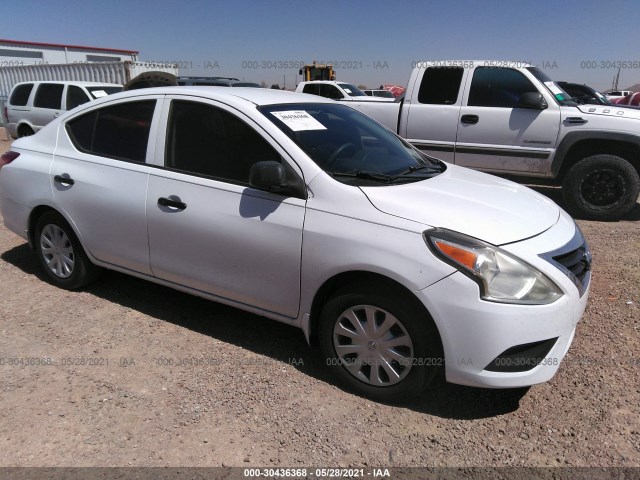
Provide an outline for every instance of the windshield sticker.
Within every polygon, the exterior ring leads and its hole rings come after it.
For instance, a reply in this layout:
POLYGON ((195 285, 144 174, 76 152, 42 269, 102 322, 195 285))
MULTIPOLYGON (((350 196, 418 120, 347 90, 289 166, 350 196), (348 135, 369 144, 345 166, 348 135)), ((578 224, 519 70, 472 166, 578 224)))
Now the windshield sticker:
POLYGON ((349 94, 350 94, 354 93, 350 90, 352 89, 346 88, 343 87, 343 90, 349 94))
POLYGON ((270 113, 280 120, 293 131, 323 130, 327 130, 322 124, 305 111, 279 111, 270 113))
POLYGON ((96 90, 91 92, 94 97, 96 98, 100 98, 109 95, 103 90, 96 90))
POLYGON ((544 83, 554 95, 562 94, 563 93, 561 89, 552 81, 547 81, 549 82, 544 82, 544 83))
POLYGON ((555 97, 558 101, 562 101, 566 100, 564 96, 563 95, 559 93, 560 94, 556 94, 555 97))

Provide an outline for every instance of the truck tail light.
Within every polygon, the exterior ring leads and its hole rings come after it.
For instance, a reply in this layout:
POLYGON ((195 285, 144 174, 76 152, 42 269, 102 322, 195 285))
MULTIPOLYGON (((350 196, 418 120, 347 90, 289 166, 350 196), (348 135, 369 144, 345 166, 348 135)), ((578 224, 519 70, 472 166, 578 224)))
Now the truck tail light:
POLYGON ((0 156, 0 169, 4 166, 10 163, 17 158, 20 154, 20 153, 13 151, 8 151, 0 156))

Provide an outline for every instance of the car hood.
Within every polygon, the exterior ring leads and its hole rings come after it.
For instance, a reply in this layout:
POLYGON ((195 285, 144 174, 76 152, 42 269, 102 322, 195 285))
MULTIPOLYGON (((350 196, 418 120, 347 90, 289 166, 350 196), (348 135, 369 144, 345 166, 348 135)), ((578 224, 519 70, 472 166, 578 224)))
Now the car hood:
POLYGON ((628 105, 580 105, 576 107, 584 114, 611 116, 618 118, 629 118, 637 120, 640 120, 640 110, 632 107, 630 109, 628 105))
POLYGON ((431 179, 403 185, 360 188, 378 210, 391 215, 422 223, 428 226, 450 229, 485 241, 498 246, 532 237, 545 231, 557 222, 560 214, 560 208, 548 198, 528 188, 503 179, 449 164, 445 172, 431 179))

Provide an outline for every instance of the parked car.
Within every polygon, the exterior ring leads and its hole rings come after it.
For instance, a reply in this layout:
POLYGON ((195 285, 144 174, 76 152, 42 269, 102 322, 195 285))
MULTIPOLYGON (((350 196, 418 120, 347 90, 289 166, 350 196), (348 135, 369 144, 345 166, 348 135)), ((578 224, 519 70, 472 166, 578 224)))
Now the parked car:
POLYGON ((396 97, 393 94, 393 93, 388 90, 380 89, 366 89, 362 91, 366 94, 366 95, 378 98, 379 99, 388 99, 395 100, 396 97))
POLYGON ((386 100, 382 98, 376 98, 368 96, 356 86, 345 82, 333 81, 307 81, 298 83, 295 91, 299 93, 304 93, 316 95, 340 101, 372 101, 385 102, 386 100))
POLYGON ((403 102, 377 103, 353 101, 350 105, 382 123, 425 152, 452 163, 533 183, 561 185, 564 199, 569 210, 575 216, 603 220, 619 219, 636 206, 640 190, 640 111, 630 108, 611 108, 607 106, 579 105, 541 69, 519 62, 471 60, 451 61, 418 62, 411 75, 403 102))
POLYGON ((62 81, 36 81, 34 82, 23 82, 15 84, 10 94, 5 113, 8 122, 7 129, 11 137, 15 138, 32 135, 64 112, 90 101, 104 96, 122 91, 123 85, 92 82, 62 81))
POLYGON ((627 91, 623 90, 621 91, 612 91, 605 93, 605 96, 611 101, 617 100, 623 98, 632 94, 634 92, 630 91, 627 91))
POLYGON ((345 105, 314 96, 267 89, 168 87, 129 91, 92 102, 59 117, 34 136, 17 140, 0 159, 0 209, 6 227, 28 241, 48 280, 61 288, 80 289, 95 279, 102 268, 116 270, 300 327, 310 343, 321 348, 327 365, 348 388, 376 399, 394 401, 422 395, 437 370, 443 367, 449 382, 482 387, 521 387, 549 380, 556 372, 571 343, 589 295, 591 257, 586 242, 572 218, 549 199, 516 183, 432 159, 370 118, 345 105))

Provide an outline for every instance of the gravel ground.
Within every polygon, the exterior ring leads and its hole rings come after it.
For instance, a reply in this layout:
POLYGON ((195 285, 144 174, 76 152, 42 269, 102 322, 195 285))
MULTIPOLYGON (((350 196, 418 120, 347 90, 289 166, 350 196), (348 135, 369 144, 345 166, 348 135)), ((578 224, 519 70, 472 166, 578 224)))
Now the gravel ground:
MULTIPOLYGON (((26 243, 0 225, 0 359, 0 466, 522 466, 640 466, 640 208, 638 204, 624 221, 608 223, 579 221, 594 253, 594 274, 590 301, 571 348, 556 377, 546 384, 515 390, 484 390, 451 385, 439 379, 421 402, 403 408, 379 404, 344 392, 331 381, 300 330, 111 271, 84 292, 67 292, 45 283, 26 243), (199 364, 178 365, 179 359, 196 357, 199 364)), ((0 128, 0 154, 10 146, 0 128)), ((543 192, 558 200, 555 188, 543 192)))

